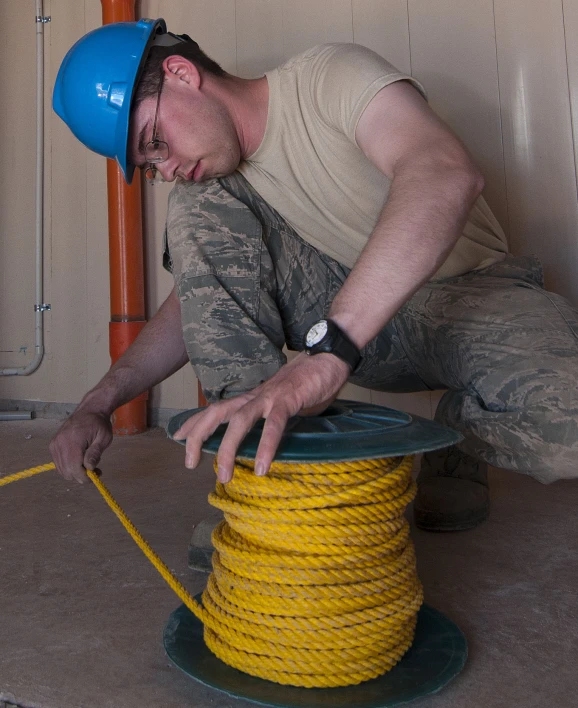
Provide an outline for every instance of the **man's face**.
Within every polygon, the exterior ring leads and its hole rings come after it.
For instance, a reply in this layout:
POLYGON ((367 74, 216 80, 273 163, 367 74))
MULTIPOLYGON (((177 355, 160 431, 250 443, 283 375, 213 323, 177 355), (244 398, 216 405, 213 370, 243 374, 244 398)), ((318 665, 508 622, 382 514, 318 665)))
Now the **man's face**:
MULTIPOLYGON (((232 120, 224 104, 210 92, 206 92, 191 82, 184 82, 171 74, 165 77, 158 101, 155 138, 167 143, 169 158, 155 166, 165 180, 170 182, 178 178, 200 182, 231 174, 237 167, 241 158, 239 140, 232 120)), ((157 96, 144 99, 131 116, 129 143, 130 156, 136 166, 146 169, 148 165, 146 158, 146 146, 153 138, 153 126, 157 109, 157 96)))

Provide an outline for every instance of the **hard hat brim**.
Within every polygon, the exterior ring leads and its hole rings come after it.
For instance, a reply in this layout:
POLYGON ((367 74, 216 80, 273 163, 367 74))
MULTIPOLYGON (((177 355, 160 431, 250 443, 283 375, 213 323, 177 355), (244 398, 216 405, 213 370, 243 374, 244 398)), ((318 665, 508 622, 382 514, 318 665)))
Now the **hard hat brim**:
MULTIPOLYGON (((117 144, 125 146, 123 150, 117 153, 116 159, 122 172, 126 182, 131 185, 134 174, 135 166, 130 159, 128 141, 129 137, 131 113, 136 90, 150 50, 156 36, 159 32, 164 34, 167 30, 165 20, 159 17, 154 23, 147 26, 148 34, 143 52, 132 82, 132 88, 130 100, 123 103, 123 107, 120 113, 117 128, 117 144)), ((141 19, 137 25, 143 22, 141 19)))

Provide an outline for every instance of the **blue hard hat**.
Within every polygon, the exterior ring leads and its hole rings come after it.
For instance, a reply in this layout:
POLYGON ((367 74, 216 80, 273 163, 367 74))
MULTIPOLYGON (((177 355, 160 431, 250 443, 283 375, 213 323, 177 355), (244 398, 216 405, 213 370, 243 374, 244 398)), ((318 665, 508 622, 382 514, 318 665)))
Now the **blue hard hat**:
POLYGON ((128 139, 130 110, 136 86, 145 61, 156 36, 167 32, 164 20, 141 19, 137 22, 124 22, 108 24, 86 34, 69 50, 60 67, 53 92, 53 108, 80 141, 94 152, 116 160, 128 184, 131 183, 135 166, 130 161, 128 154, 128 139))

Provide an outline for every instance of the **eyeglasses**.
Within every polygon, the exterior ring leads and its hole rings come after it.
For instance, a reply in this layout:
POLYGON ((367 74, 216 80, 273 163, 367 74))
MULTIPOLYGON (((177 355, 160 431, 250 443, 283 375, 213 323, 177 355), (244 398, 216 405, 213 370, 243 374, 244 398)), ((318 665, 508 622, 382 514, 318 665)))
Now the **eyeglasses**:
POLYGON ((152 139, 145 145, 145 159, 149 164, 145 171, 145 178, 148 184, 153 185, 164 181, 162 176, 156 165, 165 161, 169 158, 169 148, 168 143, 159 139, 157 132, 157 121, 161 94, 164 82, 164 71, 161 75, 157 97, 157 102, 152 133, 152 139))

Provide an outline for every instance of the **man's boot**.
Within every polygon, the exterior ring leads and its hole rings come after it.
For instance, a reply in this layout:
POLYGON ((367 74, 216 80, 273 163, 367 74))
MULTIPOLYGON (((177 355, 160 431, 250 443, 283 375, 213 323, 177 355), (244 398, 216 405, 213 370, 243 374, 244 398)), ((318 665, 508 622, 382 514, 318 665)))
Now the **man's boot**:
POLYGON ((211 535, 214 528, 223 520, 224 516, 222 511, 218 509, 212 509, 211 514, 195 526, 188 549, 188 564, 191 569, 208 573, 212 572, 212 563, 211 559, 214 548, 211 541, 211 535))
POLYGON ((490 505, 487 475, 487 464, 461 452, 455 446, 446 449, 429 452, 423 455, 420 472, 417 480, 418 490, 414 505, 414 515, 416 526, 421 529, 431 531, 459 531, 474 528, 488 518, 490 505))

